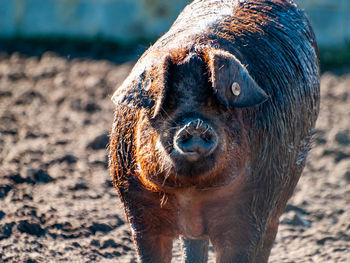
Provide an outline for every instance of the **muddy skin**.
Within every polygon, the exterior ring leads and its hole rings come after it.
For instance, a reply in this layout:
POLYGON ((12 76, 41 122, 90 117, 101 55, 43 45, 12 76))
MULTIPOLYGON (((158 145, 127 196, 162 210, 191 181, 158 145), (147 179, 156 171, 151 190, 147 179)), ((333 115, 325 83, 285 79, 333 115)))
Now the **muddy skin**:
POLYGON ((267 262, 278 227, 278 221, 298 181, 304 167, 319 107, 319 68, 314 34, 307 19, 301 10, 289 1, 195 1, 183 11, 170 30, 143 55, 121 87, 117 89, 112 99, 116 105, 115 118, 110 138, 110 169, 114 184, 124 205, 141 262, 171 262, 172 241, 181 235, 184 240, 184 262, 202 262, 207 260, 207 246, 209 238, 215 249, 217 262, 267 262))

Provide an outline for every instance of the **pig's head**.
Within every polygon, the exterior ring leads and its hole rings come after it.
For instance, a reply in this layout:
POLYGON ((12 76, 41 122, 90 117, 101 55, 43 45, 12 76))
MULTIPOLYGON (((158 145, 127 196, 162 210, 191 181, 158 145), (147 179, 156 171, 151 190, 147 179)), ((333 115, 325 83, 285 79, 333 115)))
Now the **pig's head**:
POLYGON ((157 54, 153 60, 142 67, 142 62, 133 72, 113 96, 113 102, 121 107, 134 108, 138 113, 134 135, 134 156, 136 164, 136 174, 145 186, 151 189, 173 188, 186 187, 209 188, 223 186, 231 182, 241 174, 245 173, 249 166, 250 152, 248 133, 249 125, 245 120, 245 108, 253 107, 265 101, 268 95, 257 85, 243 65, 230 53, 212 49, 208 49, 200 52, 191 53, 181 52, 169 52, 157 54))

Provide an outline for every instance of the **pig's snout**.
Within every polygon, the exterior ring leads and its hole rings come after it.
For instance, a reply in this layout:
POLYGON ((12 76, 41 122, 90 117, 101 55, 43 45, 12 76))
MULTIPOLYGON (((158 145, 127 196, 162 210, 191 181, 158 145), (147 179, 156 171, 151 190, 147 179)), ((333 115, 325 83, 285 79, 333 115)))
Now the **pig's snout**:
POLYGON ((182 157, 189 161, 196 161, 203 157, 207 156, 213 152, 216 148, 218 143, 218 135, 211 126, 204 121, 200 119, 196 119, 187 121, 185 125, 181 128, 177 132, 174 137, 174 147, 178 154, 182 157))

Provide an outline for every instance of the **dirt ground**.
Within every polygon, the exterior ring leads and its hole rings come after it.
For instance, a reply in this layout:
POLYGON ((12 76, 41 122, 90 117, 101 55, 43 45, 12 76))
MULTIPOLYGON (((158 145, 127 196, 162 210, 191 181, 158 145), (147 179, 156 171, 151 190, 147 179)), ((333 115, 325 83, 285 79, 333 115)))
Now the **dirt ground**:
MULTIPOLYGON (((120 53, 111 60, 95 59, 69 55, 69 48, 67 53, 35 52, 16 51, 15 45, 8 44, 0 55, 0 262, 136 262, 135 251, 118 197, 112 186, 108 171, 106 146, 113 117, 113 105, 110 99, 112 93, 130 71, 133 62, 120 63, 136 58, 120 53)), ((322 102, 313 149, 309 157, 307 166, 283 217, 270 261, 274 263, 300 262, 350 262, 350 70, 348 74, 323 73, 322 78, 322 102)), ((177 243, 174 248, 174 262, 180 262, 180 249, 177 243)), ((214 252, 210 249, 210 262, 214 262, 214 252)))

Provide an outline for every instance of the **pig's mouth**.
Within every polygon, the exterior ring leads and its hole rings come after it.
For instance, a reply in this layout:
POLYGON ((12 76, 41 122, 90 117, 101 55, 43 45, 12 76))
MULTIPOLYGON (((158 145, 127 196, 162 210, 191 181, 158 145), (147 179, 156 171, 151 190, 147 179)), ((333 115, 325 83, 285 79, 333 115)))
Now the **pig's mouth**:
POLYGON ((173 189, 192 187, 201 190, 206 190, 220 188, 227 186, 237 179, 238 175, 241 171, 240 169, 235 169, 220 158, 222 151, 215 151, 208 156, 200 158, 195 161, 190 161, 188 158, 184 159, 180 156, 176 154, 171 154, 172 164, 172 168, 169 174, 169 177, 165 178, 161 186, 169 191, 173 189))
POLYGON ((171 154, 171 158, 173 162, 175 174, 179 177, 186 177, 195 178, 208 173, 215 167, 216 161, 216 153, 215 151, 210 154, 205 156, 201 156, 196 152, 179 153, 175 148, 171 154))
MULTIPOLYGON (((219 130, 214 123, 197 117, 191 118, 192 117, 181 120, 182 126, 172 133, 165 137, 160 137, 156 144, 156 158, 157 168, 154 173, 147 167, 143 167, 143 173, 148 174, 149 180, 161 187, 179 188, 188 187, 195 187, 199 189, 206 188, 215 188, 219 186, 226 185, 233 180, 233 171, 238 171, 236 163, 238 159, 231 162, 229 156, 231 156, 227 147, 226 137, 223 131, 219 130)), ((154 163, 151 160, 144 163, 154 163)))
MULTIPOLYGON (((144 183, 148 181, 156 188, 168 192, 181 188, 196 187, 194 188, 202 190, 220 188, 228 185, 236 179, 241 170, 235 161, 230 161, 226 157, 226 142, 221 140, 220 141, 217 148, 208 155, 199 156, 190 152, 185 154, 179 153, 173 146, 171 150, 168 148, 167 150, 160 141, 157 144, 158 156, 163 156, 157 160, 161 160, 158 164, 156 169, 152 170, 152 166, 141 167, 141 163, 139 169, 143 175, 144 183)), ((143 163, 149 164, 154 162, 148 161, 143 163)))

